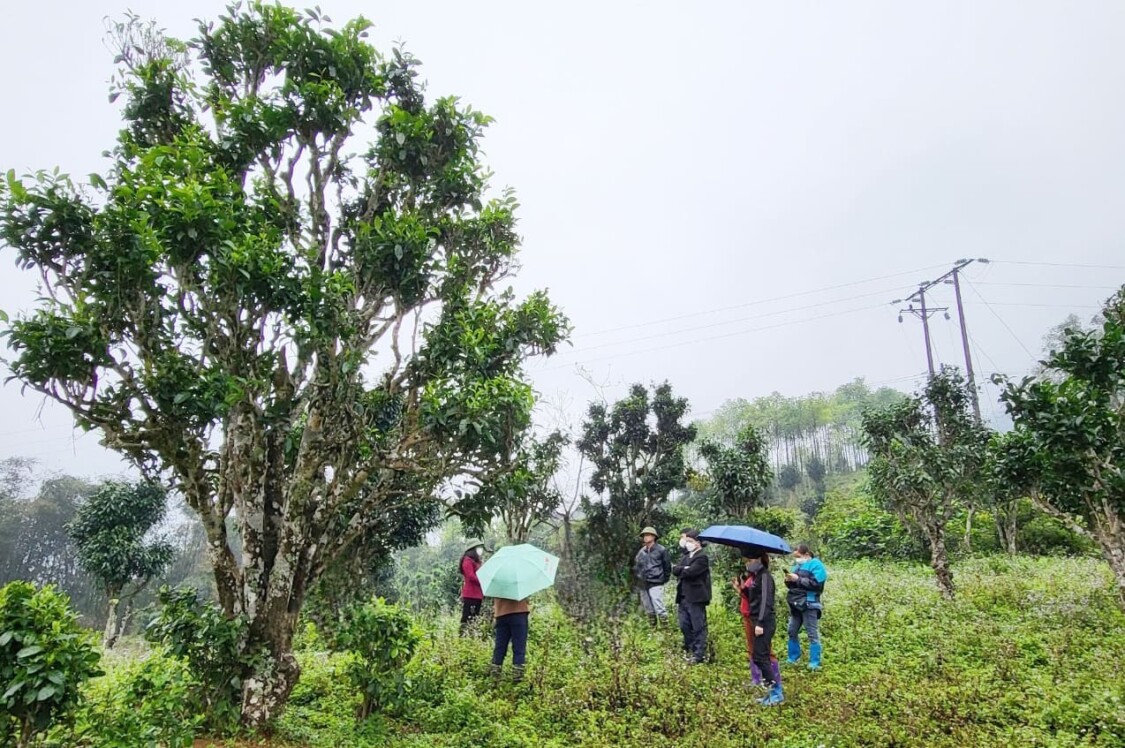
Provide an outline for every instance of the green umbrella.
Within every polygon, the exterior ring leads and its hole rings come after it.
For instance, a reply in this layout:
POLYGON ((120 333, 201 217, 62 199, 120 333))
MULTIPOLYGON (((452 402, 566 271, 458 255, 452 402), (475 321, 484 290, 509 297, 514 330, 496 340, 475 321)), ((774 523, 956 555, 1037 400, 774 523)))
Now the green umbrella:
POLYGON ((515 600, 522 600, 553 585, 560 558, 529 544, 502 547, 478 569, 477 574, 485 596, 515 600))

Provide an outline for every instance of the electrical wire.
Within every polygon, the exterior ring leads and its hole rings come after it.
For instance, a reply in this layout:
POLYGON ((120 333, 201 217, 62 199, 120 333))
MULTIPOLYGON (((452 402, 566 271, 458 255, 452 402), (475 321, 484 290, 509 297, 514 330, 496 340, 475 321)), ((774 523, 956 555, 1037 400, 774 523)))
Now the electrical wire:
MULTIPOLYGON (((1024 307, 1047 308, 1074 309, 1101 309, 1101 305, 1057 304, 1032 303, 1020 302, 991 302, 992 306, 1024 307)), ((978 302, 964 302, 968 305, 978 305, 978 302)))
POLYGON ((585 333, 581 336, 593 336, 628 330, 722 312, 736 310, 828 291, 861 285, 881 280, 916 274, 939 267, 945 267, 943 263, 928 266, 909 271, 905 271, 803 291, 726 307, 722 307, 628 325, 585 333))
POLYGON ((673 335, 682 334, 760 319, 813 309, 856 300, 878 296, 884 296, 892 291, 881 290, 872 292, 821 302, 743 317, 657 333, 641 337, 636 337, 623 341, 613 341, 586 346, 581 346, 560 352, 559 356, 563 355, 607 348, 631 343, 658 339, 673 335))
POLYGON ((662 351, 667 349, 734 337, 750 333, 774 329, 833 317, 837 317, 869 310, 886 308, 884 304, 877 304, 795 320, 770 325, 685 341, 676 342, 654 347, 574 362, 539 370, 541 372, 549 372, 621 357, 630 356, 662 351))
POLYGON ((976 285, 1020 287, 1053 288, 1079 289, 1102 290, 1116 290, 1121 286, 1114 286, 1067 284, 1041 283, 1021 282, 1000 282, 994 281, 990 282, 977 280, 976 285))
POLYGON ((973 283, 966 278, 965 283, 997 319, 1001 324, 1011 335, 1030 358, 1034 361, 1036 357, 1006 322, 986 299, 982 296, 973 283))
POLYGON ((1072 263, 1045 262, 1027 261, 989 260, 991 264, 1000 264, 1049 267, 1084 268, 1085 269, 1104 269, 1125 270, 1125 266, 1121 265, 1088 264, 1072 263))

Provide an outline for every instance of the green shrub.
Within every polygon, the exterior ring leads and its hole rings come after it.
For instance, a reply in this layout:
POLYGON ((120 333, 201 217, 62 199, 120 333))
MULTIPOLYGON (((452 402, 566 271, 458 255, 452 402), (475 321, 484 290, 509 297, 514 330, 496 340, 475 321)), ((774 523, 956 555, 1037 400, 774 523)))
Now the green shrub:
POLYGON ((923 557, 924 549, 921 543, 909 533, 895 516, 878 505, 874 499, 864 492, 845 493, 833 491, 829 493, 815 520, 813 527, 815 535, 819 538, 823 555, 834 560, 876 558, 906 560, 916 560, 923 557))
POLYGON ((1098 552, 1096 544, 1087 538, 1071 530, 1057 520, 1034 507, 1029 500, 1020 501, 1017 518, 1017 546, 1022 552, 1034 555, 1087 555, 1098 552))
POLYGON ((0 588, 0 734, 4 745, 28 746, 36 734, 43 732, 55 721, 67 717, 78 703, 82 682, 101 673, 97 665, 100 658, 90 634, 79 627, 76 615, 69 605, 69 598, 48 586, 37 591, 31 583, 16 581, 0 588))
POLYGON ((968 511, 961 509, 954 514, 947 526, 947 548, 954 557, 996 553, 1001 551, 999 536, 993 516, 990 512, 979 510, 973 513, 968 543, 966 543, 965 532, 969 517, 968 511))
POLYGON ((747 524, 757 528, 784 538, 792 537, 802 524, 802 519, 799 511, 780 507, 771 506, 755 508, 748 513, 747 524))
POLYGON ((386 725, 376 717, 358 722, 356 717, 363 700, 347 674, 354 657, 349 653, 334 653, 306 651, 297 653, 301 676, 290 697, 288 705, 276 723, 276 736, 288 743, 318 748, 379 748, 387 743, 386 725))
POLYGON ((353 684, 364 695, 359 715, 362 719, 375 712, 397 708, 403 704, 406 694, 405 667, 412 657, 420 639, 420 633, 409 614, 379 597, 370 602, 350 609, 344 613, 335 638, 336 648, 349 651, 354 656, 347 664, 347 673, 353 684))
POLYGON ((203 718, 197 713, 198 703, 195 697, 198 686, 185 661, 157 653, 141 660, 127 662, 115 668, 104 677, 91 681, 84 690, 84 701, 77 713, 72 728, 55 737, 59 745, 81 748, 177 748, 190 746, 203 718))
POLYGON ((241 644, 246 628, 244 619, 226 617, 215 603, 200 600, 197 591, 189 588, 164 589, 159 592, 160 612, 145 630, 148 641, 162 645, 169 654, 185 659, 195 680, 194 697, 204 717, 205 726, 212 731, 222 732, 230 729, 238 722, 242 675, 251 665, 242 653, 241 644))

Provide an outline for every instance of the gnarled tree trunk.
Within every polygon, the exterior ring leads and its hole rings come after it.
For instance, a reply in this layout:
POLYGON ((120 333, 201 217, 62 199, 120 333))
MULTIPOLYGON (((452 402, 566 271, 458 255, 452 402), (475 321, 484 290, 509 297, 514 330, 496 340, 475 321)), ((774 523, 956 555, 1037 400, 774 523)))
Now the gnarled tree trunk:
POLYGON ((998 505, 995 510, 994 520, 1001 546, 1008 555, 1014 555, 1018 553, 1018 502, 1012 502, 1008 504, 998 505))
POLYGON ((945 529, 943 525, 929 523, 924 527, 929 542, 931 554, 931 567, 933 568, 938 586, 944 597, 948 599, 953 599, 955 591, 953 575, 947 553, 945 541, 945 529))
POLYGON ((1119 605, 1125 610, 1125 522, 1122 517, 1113 507, 1106 505, 1094 514, 1093 535, 1099 545, 1106 560, 1114 573, 1117 588, 1119 605))
POLYGON ((109 599, 106 622, 103 637, 103 645, 105 649, 112 649, 115 644, 118 637, 118 630, 117 611, 119 604, 119 593, 111 593, 109 599))

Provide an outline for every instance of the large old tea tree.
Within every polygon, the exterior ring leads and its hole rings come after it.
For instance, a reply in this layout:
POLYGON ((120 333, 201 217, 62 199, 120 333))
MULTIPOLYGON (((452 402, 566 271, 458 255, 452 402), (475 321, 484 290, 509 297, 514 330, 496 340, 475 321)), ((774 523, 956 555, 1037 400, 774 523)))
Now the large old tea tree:
POLYGON ((132 18, 115 29, 119 68, 113 98, 120 97, 125 122, 105 173, 80 186, 58 172, 19 179, 10 171, 0 193, 0 233, 22 267, 41 273, 43 299, 32 313, 12 321, 7 330, 15 378, 72 410, 77 421, 150 475, 170 480, 203 519, 221 608, 248 621, 241 709, 245 724, 261 726, 283 706, 299 674, 290 643, 309 587, 366 532, 406 504, 435 502, 451 479, 498 470, 499 458, 528 425, 534 395, 520 372, 526 356, 552 353, 567 334, 568 322, 541 292, 520 301, 497 285, 512 272, 518 243, 511 195, 489 201, 478 146, 488 118, 449 97, 426 103, 413 58, 397 50, 385 57, 367 42, 363 19, 335 28, 318 14, 252 2, 200 27, 198 38, 183 44, 132 18))

